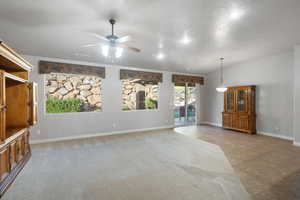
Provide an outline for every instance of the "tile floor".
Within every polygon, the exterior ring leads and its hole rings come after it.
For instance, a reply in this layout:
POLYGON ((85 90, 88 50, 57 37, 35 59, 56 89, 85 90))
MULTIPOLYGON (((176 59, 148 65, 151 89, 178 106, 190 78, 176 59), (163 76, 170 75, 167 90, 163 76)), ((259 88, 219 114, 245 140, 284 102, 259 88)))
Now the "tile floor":
POLYGON ((300 148, 292 145, 292 141, 285 140, 259 135, 249 135, 233 131, 225 130, 220 128, 208 126, 194 126, 192 127, 184 127, 176 128, 175 131, 183 134, 219 145, 222 149, 236 172, 240 177, 242 182, 254 200, 300 200, 300 148))

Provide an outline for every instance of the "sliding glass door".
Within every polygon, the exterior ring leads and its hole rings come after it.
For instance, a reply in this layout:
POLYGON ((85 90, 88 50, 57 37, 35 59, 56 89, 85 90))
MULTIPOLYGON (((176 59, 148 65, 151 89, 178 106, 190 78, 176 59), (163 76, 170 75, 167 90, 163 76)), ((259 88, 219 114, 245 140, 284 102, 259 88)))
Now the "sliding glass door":
POLYGON ((194 125, 196 122, 196 87, 191 85, 190 85, 186 84, 175 84, 174 89, 174 121, 176 126, 181 126, 194 125))

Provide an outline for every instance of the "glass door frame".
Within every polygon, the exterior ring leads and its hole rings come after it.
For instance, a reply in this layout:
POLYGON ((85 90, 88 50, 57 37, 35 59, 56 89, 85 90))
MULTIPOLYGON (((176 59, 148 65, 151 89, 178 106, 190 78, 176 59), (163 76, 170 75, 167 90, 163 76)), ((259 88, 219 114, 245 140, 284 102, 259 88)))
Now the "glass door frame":
MULTIPOLYGON (((188 105, 189 107, 188 98, 189 98, 188 93, 188 88, 191 87, 195 87, 196 89, 196 85, 194 86, 189 86, 189 83, 186 83, 180 87, 184 87, 184 106, 185 114, 184 118, 185 118, 183 123, 176 124, 175 117, 174 118, 174 123, 175 127, 183 126, 196 125, 197 119, 196 121, 196 117, 197 103, 195 103, 195 117, 194 115, 195 121, 192 123, 190 123, 188 119, 188 105)), ((174 99, 173 104, 174 108, 176 107, 174 105, 175 101, 175 92, 176 82, 174 85, 174 99)), ((173 108, 173 112, 175 111, 175 108, 174 110, 173 108)), ((173 113, 173 116, 175 116, 174 113, 173 113)), ((181 118, 180 115, 179 118, 181 118)), ((197 97, 196 100, 197 102, 197 97)), ((179 112, 180 114, 180 111, 179 112)))

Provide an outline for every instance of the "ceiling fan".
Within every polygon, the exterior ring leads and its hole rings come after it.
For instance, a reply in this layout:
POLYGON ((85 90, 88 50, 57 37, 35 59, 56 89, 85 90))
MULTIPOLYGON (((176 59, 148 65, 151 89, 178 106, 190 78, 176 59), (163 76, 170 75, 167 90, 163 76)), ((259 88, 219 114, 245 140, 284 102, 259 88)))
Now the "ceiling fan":
POLYGON ((125 43, 131 40, 131 37, 129 36, 118 37, 114 32, 114 26, 116 22, 116 20, 114 19, 110 19, 109 21, 110 25, 111 23, 112 31, 111 35, 105 36, 106 37, 96 34, 97 33, 92 33, 94 36, 103 41, 103 43, 97 44, 90 44, 82 46, 84 47, 92 47, 101 45, 103 55, 106 57, 110 54, 112 50, 115 50, 115 56, 116 58, 121 57, 122 53, 123 53, 123 49, 127 49, 136 52, 140 52, 141 50, 137 48, 126 45, 125 43))

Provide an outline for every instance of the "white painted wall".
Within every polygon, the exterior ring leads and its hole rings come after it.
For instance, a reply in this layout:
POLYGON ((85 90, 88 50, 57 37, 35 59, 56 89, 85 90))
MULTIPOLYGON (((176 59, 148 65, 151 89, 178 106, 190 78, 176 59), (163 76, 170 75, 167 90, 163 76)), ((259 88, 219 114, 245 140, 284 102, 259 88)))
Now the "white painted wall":
MULTIPOLYGON (((158 109, 156 110, 148 110, 122 111, 121 82, 119 78, 119 72, 120 68, 129 68, 127 67, 102 65, 91 63, 60 59, 46 58, 31 56, 24 56, 34 67, 32 72, 30 74, 30 80, 37 82, 39 87, 38 97, 39 99, 39 103, 38 124, 32 128, 31 135, 31 140, 38 140, 53 139, 69 137, 75 137, 93 134, 117 132, 131 130, 156 128, 173 126, 174 122, 173 115, 173 84, 171 80, 172 72, 163 72, 163 83, 160 83, 158 109), (79 64, 85 64, 97 66, 106 66, 106 77, 103 81, 102 88, 102 93, 103 103, 102 112, 71 113, 57 114, 45 114, 45 106, 44 75, 38 74, 38 64, 39 60, 44 60, 61 62, 79 64)), ((200 95, 198 95, 199 108, 198 115, 198 122, 203 115, 200 108, 200 95)), ((197 86, 199 93, 203 86, 197 86)))
MULTIPOLYGON (((224 68, 224 82, 226 86, 251 85, 257 85, 257 105, 256 109, 257 115, 257 130, 260 132, 270 133, 275 135, 289 138, 293 138, 293 74, 294 55, 292 51, 261 58, 237 65, 224 68)), ((208 74, 206 78, 205 91, 206 96, 205 121, 215 124, 221 124, 222 120, 221 113, 223 110, 223 94, 217 93, 215 89, 219 83, 219 71, 208 74)), ((299 89, 299 101, 300 99, 300 87, 299 89)), ((298 123, 299 127, 296 127, 300 129, 300 123, 298 123)), ((300 74, 300 70, 296 74, 300 74)))
POLYGON ((295 45, 294 52, 294 112, 293 121, 294 119, 293 128, 294 136, 295 138, 294 143, 298 146, 300 146, 300 76, 300 45, 296 46, 295 45))

